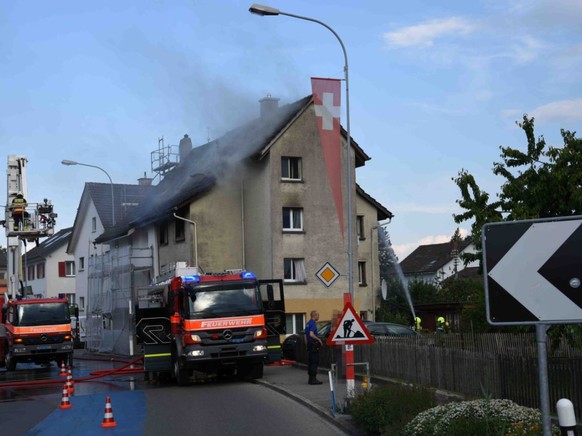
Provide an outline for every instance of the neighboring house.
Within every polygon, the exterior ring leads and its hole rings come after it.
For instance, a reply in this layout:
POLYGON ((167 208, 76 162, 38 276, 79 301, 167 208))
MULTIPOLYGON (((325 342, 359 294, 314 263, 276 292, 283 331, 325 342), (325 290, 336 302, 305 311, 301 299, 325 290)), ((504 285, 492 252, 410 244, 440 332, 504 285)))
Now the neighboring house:
MULTIPOLYGON (((342 129, 342 178, 343 216, 339 219, 329 183, 317 126, 312 95, 280 108, 277 99, 268 97, 261 100, 260 117, 211 142, 194 148, 187 134, 179 143, 179 163, 170 169, 142 202, 115 226, 105 226, 105 232, 86 233, 81 229, 75 242, 88 241, 104 254, 94 257, 88 268, 89 298, 87 348, 132 355, 133 339, 128 321, 139 296, 140 288, 148 286, 152 278, 168 270, 175 262, 185 261, 205 272, 218 272, 239 267, 254 272, 260 278, 282 278, 285 283, 287 334, 302 329, 311 310, 316 308, 324 319, 330 319, 334 310, 341 310, 344 305, 343 296, 348 290, 348 237, 352 236, 353 256, 354 306, 364 318, 371 318, 377 304, 379 291, 378 222, 393 218, 393 214, 363 191, 352 176, 353 209, 352 213, 353 235, 347 235, 346 132, 342 129), (341 274, 328 288, 315 276, 327 262, 341 274)), ((352 138, 352 175, 370 159, 352 138)), ((74 225, 85 229, 91 215, 88 202, 82 199, 74 225)))
POLYGON ((73 256, 67 254, 66 248, 74 228, 70 227, 61 230, 44 240, 38 245, 22 255, 22 262, 24 274, 23 280, 28 294, 46 298, 52 298, 64 294, 71 304, 79 304, 75 292, 76 287, 75 278, 75 264, 73 256))
POLYGON ((8 275, 7 270, 7 258, 6 249, 0 246, 0 297, 2 299, 7 291, 7 279, 8 275))
POLYGON ((449 242, 437 244, 421 245, 416 249, 402 261, 399 263, 407 283, 414 281, 422 281, 426 283, 440 284, 446 279, 459 273, 467 267, 478 267, 478 262, 475 261, 465 266, 460 256, 465 253, 473 253, 477 252, 470 236, 458 242, 449 242))
POLYGON ((72 232, 68 241, 66 252, 72 255, 76 269, 76 292, 82 330, 85 331, 85 319, 88 308, 88 286, 90 282, 89 269, 89 263, 100 256, 109 251, 109 245, 98 245, 94 243, 95 239, 107 229, 114 227, 113 214, 115 212, 115 222, 125 220, 131 210, 139 204, 152 188, 150 179, 144 177, 139 179, 137 185, 100 183, 86 183, 80 201, 72 232), (114 203, 111 198, 113 187, 114 203))
MULTIPOLYGON (((470 236, 458 242, 450 241, 445 243, 425 245, 420 246, 404 259, 400 264, 407 287, 410 282, 419 281, 440 285, 455 278, 479 278, 478 270, 479 262, 475 261, 465 266, 461 258, 463 253, 473 253, 477 252, 470 236)), ((413 302, 415 314, 421 318, 423 330, 435 331, 438 317, 443 316, 452 330, 459 328, 463 305, 459 303, 443 303, 417 304, 413 302)))

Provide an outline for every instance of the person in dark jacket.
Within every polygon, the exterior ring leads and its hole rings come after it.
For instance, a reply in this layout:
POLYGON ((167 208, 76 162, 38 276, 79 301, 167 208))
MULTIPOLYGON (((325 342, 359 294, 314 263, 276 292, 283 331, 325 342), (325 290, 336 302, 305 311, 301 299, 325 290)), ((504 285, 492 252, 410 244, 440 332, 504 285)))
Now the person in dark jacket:
POLYGON ((308 373, 309 377, 308 384, 313 385, 319 385, 323 383, 316 379, 319 362, 319 350, 323 344, 321 339, 317 335, 317 322, 319 319, 319 314, 316 310, 312 310, 310 314, 310 319, 306 325, 305 330, 305 336, 308 355, 308 373))

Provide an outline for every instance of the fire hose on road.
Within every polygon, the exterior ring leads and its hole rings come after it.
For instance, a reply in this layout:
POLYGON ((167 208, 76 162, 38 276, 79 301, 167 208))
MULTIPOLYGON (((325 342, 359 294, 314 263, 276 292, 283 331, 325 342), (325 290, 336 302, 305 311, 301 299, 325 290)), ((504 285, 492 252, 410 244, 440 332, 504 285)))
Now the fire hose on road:
MULTIPOLYGON (((116 368, 105 370, 97 370, 90 373, 90 376, 78 378, 74 378, 75 383, 90 381, 111 375, 116 375, 139 374, 144 372, 143 366, 136 368, 132 366, 143 362, 143 356, 140 356, 130 361, 125 361, 113 359, 93 358, 79 358, 75 357, 75 360, 89 360, 94 361, 117 362, 125 363, 124 365, 116 368)), ((55 384, 61 384, 63 383, 62 379, 47 380, 19 381, 15 381, 0 383, 0 388, 20 386, 35 386, 55 384)))

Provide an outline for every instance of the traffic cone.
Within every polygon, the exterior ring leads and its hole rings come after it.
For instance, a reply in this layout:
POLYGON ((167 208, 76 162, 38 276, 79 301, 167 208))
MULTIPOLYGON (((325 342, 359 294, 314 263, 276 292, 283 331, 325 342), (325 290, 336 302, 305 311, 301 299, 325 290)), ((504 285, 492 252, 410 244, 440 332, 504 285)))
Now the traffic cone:
POLYGON ((72 368, 70 365, 68 368, 68 379, 70 376, 70 383, 74 391, 74 386, 75 382, 73 377, 72 374, 72 368))
POLYGON ((70 402, 67 388, 66 383, 63 387, 62 396, 60 407, 62 409, 67 409, 72 407, 70 402))
POLYGON ((101 427, 104 427, 102 428, 112 427, 116 426, 116 423, 114 419, 113 414, 110 397, 108 395, 106 398, 106 402, 103 421, 102 420, 101 427))
POLYGON ((67 376, 66 384, 65 385, 67 389, 68 393, 74 393, 74 384, 72 379, 72 375, 69 371, 69 373, 67 376))
POLYGON ((65 366, 64 360, 62 360, 61 363, 61 367, 60 374, 58 375, 67 377, 67 372, 65 366))

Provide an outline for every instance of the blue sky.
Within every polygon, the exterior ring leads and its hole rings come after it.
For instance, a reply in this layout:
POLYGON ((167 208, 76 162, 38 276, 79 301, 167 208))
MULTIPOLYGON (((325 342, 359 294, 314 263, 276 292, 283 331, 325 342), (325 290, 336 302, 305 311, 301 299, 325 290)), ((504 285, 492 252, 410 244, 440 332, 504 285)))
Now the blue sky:
MULTIPOLYGON (((135 0, 91 2, 29 0, 25 2, 4 2, 0 7, 0 149, 3 155, 16 154, 28 157, 28 200, 35 203, 49 197, 58 213, 58 229, 72 225, 85 181, 108 182, 105 174, 93 168, 61 166, 63 158, 103 167, 116 183, 134 183, 145 174, 151 176, 151 152, 158 150, 158 139, 163 137, 166 145, 176 145, 185 133, 198 145, 222 135, 227 130, 258 115, 258 100, 270 94, 287 104, 311 93, 310 76, 343 78, 344 57, 337 39, 322 25, 285 16, 261 17, 247 12, 253 1, 135 0)), ((447 241, 458 226, 467 231, 471 223, 456 225, 452 218, 460 193, 452 180, 463 167, 473 174, 482 188, 494 196, 503 180, 492 175, 493 162, 499 160, 499 146, 525 147, 525 137, 515 123, 526 113, 536 117, 536 133, 555 145, 561 144, 560 128, 582 132, 582 2, 577 0, 391 1, 280 0, 264 3, 289 13, 315 18, 332 27, 342 39, 348 53, 351 134, 372 159, 356 173, 359 185, 396 215, 388 228, 395 251, 401 260, 419 245, 447 241)), ((6 193, 1 192, 0 203, 4 205, 6 193)), ((345 105, 341 120, 345 127, 345 105)))

